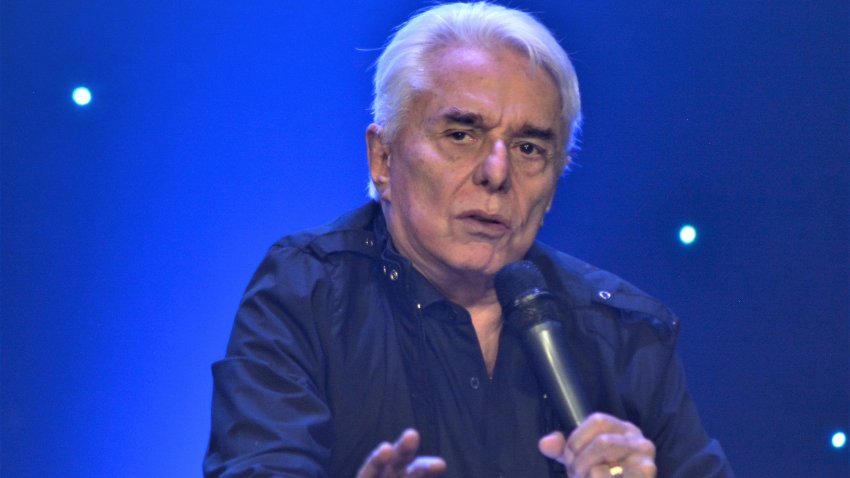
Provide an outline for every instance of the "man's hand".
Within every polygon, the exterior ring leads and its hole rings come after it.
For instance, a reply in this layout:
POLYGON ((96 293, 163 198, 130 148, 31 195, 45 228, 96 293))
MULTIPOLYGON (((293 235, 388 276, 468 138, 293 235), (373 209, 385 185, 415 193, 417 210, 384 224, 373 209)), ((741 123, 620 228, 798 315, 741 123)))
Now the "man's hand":
POLYGON ((655 464, 655 446, 650 440, 646 439, 635 425, 601 413, 594 413, 576 428, 566 440, 561 432, 555 432, 545 436, 539 442, 539 449, 544 455, 565 465, 570 478, 577 478, 621 476, 627 478, 655 478, 657 471, 655 464))
POLYGON ((425 456, 417 457, 416 452, 420 442, 419 433, 412 429, 406 429, 394 444, 384 442, 377 446, 358 472, 357 478, 418 478, 437 477, 443 474, 446 468, 446 464, 442 458, 425 456))

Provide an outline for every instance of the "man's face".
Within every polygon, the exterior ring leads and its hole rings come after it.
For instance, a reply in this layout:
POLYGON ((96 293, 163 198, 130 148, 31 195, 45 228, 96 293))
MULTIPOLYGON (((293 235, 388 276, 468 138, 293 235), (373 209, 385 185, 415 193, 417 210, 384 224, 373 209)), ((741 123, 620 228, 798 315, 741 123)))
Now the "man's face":
POLYGON ((451 282, 480 275, 490 278, 504 265, 522 258, 531 245, 551 204, 562 165, 563 143, 560 95, 551 77, 545 70, 532 68, 525 56, 509 48, 487 49, 460 46, 441 49, 428 54, 425 87, 414 93, 404 123, 391 143, 380 137, 379 127, 372 125, 367 135, 372 178, 381 194, 390 232, 397 248, 427 277, 441 287, 451 286, 451 282))

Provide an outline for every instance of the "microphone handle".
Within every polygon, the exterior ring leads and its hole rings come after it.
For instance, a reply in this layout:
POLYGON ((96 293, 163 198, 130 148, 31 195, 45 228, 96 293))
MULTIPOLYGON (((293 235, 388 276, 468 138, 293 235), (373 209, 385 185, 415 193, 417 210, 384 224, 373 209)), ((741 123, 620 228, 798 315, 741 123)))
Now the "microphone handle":
POLYGON ((560 321, 552 320, 547 320, 536 324, 526 329, 524 335, 525 346, 537 372, 538 378, 542 383, 544 390, 548 395, 548 399, 562 423, 566 426, 577 427, 589 414, 589 402, 585 396, 581 383, 573 365, 574 361, 564 340, 563 326, 560 321))

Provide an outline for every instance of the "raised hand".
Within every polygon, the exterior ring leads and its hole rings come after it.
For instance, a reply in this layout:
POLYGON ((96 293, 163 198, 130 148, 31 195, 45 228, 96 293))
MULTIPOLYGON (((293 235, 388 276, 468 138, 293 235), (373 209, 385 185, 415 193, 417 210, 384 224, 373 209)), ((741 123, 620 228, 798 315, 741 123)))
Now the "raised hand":
POLYGON ((429 456, 415 456, 420 443, 419 433, 412 429, 406 429, 400 436, 395 443, 391 444, 387 442, 382 443, 377 446, 358 471, 357 478, 418 478, 437 477, 442 475, 446 468, 446 464, 442 458, 429 456))

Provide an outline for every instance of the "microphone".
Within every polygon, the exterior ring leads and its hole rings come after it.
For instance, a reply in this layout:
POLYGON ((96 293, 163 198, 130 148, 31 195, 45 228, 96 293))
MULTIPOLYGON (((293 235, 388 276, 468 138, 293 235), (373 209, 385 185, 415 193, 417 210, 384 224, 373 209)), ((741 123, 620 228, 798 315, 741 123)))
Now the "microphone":
POLYGON ((589 403, 574 367, 574 360, 564 340, 563 323, 558 319, 559 311, 554 296, 548 291, 545 279, 537 267, 531 261, 518 261, 505 266, 495 275, 495 288, 506 324, 520 332, 526 353, 530 358, 537 375, 558 417, 564 425, 573 428, 579 425, 589 414, 589 403))

